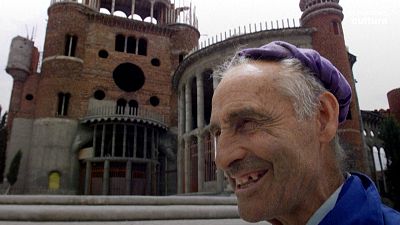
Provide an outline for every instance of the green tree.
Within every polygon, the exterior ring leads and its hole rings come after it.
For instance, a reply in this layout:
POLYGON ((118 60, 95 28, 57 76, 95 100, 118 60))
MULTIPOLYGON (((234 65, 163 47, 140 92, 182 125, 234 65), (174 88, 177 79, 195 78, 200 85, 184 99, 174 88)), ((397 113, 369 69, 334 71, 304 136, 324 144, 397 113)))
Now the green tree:
POLYGON ((384 146, 388 164, 387 163, 387 168, 386 175, 388 179, 390 191, 390 195, 391 199, 394 203, 394 207, 398 210, 400 210, 400 126, 396 120, 391 117, 387 117, 383 122, 380 128, 379 138, 384 141, 384 146))
POLYGON ((22 158, 22 154, 21 150, 18 150, 18 151, 14 156, 11 162, 7 175, 6 175, 9 185, 5 193, 6 194, 8 194, 9 191, 11 186, 13 186, 17 181, 19 171, 20 163, 22 158))

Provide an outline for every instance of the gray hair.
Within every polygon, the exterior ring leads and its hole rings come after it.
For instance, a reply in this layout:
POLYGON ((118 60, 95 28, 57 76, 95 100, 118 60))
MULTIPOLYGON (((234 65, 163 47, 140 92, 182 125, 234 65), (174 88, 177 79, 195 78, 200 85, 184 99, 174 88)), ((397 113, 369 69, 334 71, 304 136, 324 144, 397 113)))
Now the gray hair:
MULTIPOLYGON (((277 61, 280 65, 282 69, 277 80, 278 88, 281 94, 289 98, 291 101, 298 120, 307 120, 313 117, 317 112, 321 106, 319 99, 319 96, 327 90, 315 77, 313 73, 298 60, 298 59, 293 58, 277 61)), ((227 71, 237 66, 255 61, 255 60, 242 57, 234 57, 233 59, 225 63, 218 68, 214 74, 219 78, 222 79, 227 71)), ((342 172, 347 170, 346 159, 346 155, 340 144, 338 135, 336 134, 335 138, 331 141, 330 145, 335 152, 337 162, 342 172)))

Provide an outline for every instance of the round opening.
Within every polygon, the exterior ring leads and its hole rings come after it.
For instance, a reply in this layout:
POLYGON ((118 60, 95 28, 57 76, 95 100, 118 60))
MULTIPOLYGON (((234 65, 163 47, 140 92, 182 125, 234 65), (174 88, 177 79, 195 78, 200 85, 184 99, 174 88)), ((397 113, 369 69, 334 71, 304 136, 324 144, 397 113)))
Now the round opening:
POLYGON ((160 102, 160 99, 156 96, 152 96, 150 99, 150 104, 153 106, 158 106, 160 102))
POLYGON ((143 87, 145 81, 145 77, 143 72, 140 67, 130 63, 123 63, 118 66, 113 72, 113 78, 116 85, 122 90, 128 92, 133 92, 138 90, 143 87))
POLYGON ((27 94, 25 97, 25 99, 29 101, 33 100, 33 98, 34 98, 32 94, 27 94))
POLYGON ((107 51, 105 50, 100 50, 98 54, 99 57, 102 58, 108 58, 108 54, 109 55, 107 51))
POLYGON ((160 60, 158 58, 154 58, 151 60, 151 64, 154 66, 159 67, 160 65, 160 60))
POLYGON ((94 94, 94 98, 98 100, 103 100, 105 97, 105 92, 101 90, 96 90, 94 94))

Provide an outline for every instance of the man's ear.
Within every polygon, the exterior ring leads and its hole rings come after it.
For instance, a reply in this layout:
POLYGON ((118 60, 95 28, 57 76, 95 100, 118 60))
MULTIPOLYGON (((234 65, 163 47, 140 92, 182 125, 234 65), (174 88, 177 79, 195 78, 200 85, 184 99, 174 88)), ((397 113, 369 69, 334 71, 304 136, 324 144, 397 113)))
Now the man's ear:
POLYGON ((322 142, 329 143, 334 137, 338 128, 339 105, 335 96, 331 93, 326 91, 319 96, 320 106, 318 118, 320 127, 319 140, 322 142))

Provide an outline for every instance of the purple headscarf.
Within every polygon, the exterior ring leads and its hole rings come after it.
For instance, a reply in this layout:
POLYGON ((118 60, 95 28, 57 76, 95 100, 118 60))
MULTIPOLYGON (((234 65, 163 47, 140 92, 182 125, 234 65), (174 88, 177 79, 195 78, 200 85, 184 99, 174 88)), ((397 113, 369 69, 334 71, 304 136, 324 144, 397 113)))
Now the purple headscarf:
POLYGON ((345 78, 341 73, 330 61, 323 57, 317 52, 315 50, 299 48, 291 44, 281 41, 275 41, 258 48, 250 48, 239 51, 237 55, 239 56, 256 60, 277 60, 291 58, 296 58, 305 66, 309 68, 316 78, 322 83, 325 88, 335 96, 339 104, 339 123, 345 122, 351 100, 351 96, 352 92, 349 84, 345 78))

